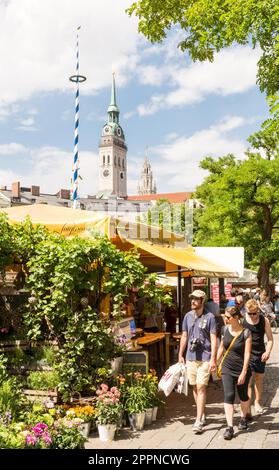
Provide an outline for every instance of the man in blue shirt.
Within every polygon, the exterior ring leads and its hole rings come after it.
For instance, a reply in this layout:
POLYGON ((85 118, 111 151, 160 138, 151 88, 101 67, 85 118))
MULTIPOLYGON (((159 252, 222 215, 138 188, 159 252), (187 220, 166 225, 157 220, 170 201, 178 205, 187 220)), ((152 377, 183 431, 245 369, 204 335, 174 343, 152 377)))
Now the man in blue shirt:
POLYGON ((193 393, 197 408, 197 415, 196 420, 193 426, 193 431, 197 434, 201 434, 205 423, 203 418, 206 400, 206 389, 210 377, 210 373, 216 369, 217 341, 216 328, 216 321, 214 315, 205 308, 206 293, 201 290, 194 290, 190 296, 192 310, 185 314, 182 325, 182 335, 180 343, 179 356, 178 361, 185 364, 185 349, 186 355, 187 375, 189 382, 193 387, 193 393))

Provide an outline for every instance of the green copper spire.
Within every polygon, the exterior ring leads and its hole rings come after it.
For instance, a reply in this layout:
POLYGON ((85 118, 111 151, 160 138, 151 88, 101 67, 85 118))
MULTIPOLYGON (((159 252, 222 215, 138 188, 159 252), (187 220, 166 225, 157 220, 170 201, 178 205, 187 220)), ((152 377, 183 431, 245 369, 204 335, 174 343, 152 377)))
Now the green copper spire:
POLYGON ((111 91, 111 101, 109 107, 108 106, 109 121, 117 122, 118 124, 119 114, 119 109, 116 103, 115 81, 115 75, 113 72, 112 76, 113 75, 111 91))

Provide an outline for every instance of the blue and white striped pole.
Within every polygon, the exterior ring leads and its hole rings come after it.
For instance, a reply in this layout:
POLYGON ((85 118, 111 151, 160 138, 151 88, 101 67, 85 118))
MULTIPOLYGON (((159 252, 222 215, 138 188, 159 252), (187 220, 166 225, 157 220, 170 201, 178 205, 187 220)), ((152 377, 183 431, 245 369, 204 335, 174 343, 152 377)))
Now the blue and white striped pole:
MULTIPOLYGON (((75 119, 74 142, 74 163, 73 170, 72 189, 72 193, 71 197, 73 202, 73 208, 76 209, 77 205, 78 193, 79 163, 78 152, 79 130, 79 83, 85 82, 86 77, 79 75, 79 37, 77 32, 76 55, 76 75, 70 76, 70 81, 75 82, 76 84, 75 112, 75 119)), ((80 26, 76 29, 79 31, 81 27, 80 26)))

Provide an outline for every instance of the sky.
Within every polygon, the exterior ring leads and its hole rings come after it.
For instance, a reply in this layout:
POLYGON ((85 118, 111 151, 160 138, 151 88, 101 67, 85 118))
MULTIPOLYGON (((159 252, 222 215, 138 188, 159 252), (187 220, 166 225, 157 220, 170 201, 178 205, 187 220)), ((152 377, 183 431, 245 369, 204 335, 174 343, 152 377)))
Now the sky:
POLYGON ((80 196, 93 195, 98 192, 98 146, 102 128, 105 123, 110 99, 112 72, 115 72, 117 105, 120 109, 120 123, 124 131, 127 145, 128 194, 135 194, 146 151, 151 163, 158 192, 193 191, 208 173, 199 168, 199 162, 207 155, 217 158, 231 152, 242 159, 248 146, 246 139, 257 130, 269 114, 265 99, 256 85, 257 62, 260 56, 259 50, 237 45, 223 50, 215 56, 214 62, 193 63, 187 54, 176 48, 184 33, 174 28, 162 44, 152 44, 137 32, 137 19, 129 17, 124 11, 133 0, 51 0, 45 2, 36 0, 0 0, 0 51, 2 68, 0 78, 0 185, 10 188, 13 181, 20 181, 22 186, 39 185, 42 192, 55 193, 62 188, 69 188, 73 164, 73 149, 75 98, 75 87, 68 78, 76 72, 76 29, 80 24, 79 39, 80 73, 88 78, 80 87, 80 125, 79 130, 80 196))

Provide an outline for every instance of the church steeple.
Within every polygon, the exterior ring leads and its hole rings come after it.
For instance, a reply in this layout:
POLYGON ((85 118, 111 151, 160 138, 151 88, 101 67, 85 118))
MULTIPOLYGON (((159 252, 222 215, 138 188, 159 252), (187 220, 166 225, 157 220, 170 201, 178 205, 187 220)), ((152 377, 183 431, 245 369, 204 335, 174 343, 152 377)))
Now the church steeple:
POLYGON ((113 76, 112 80, 111 93, 111 100, 110 104, 108 108, 108 122, 113 122, 118 124, 119 122, 119 116, 120 112, 118 107, 116 103, 116 99, 115 82, 115 75, 113 72, 112 76, 113 76))
POLYGON ((120 112, 116 103, 115 80, 114 74, 113 73, 111 92, 111 100, 108 109, 108 116, 107 121, 103 126, 99 148, 99 191, 96 197, 103 198, 115 197, 126 198, 127 196, 127 165, 126 161, 127 147, 125 141, 125 136, 122 128, 119 122, 119 116, 120 112))
POLYGON ((138 185, 138 195, 143 195, 156 194, 157 191, 155 182, 153 179, 153 173, 151 168, 146 149, 146 152, 143 167, 138 185))

